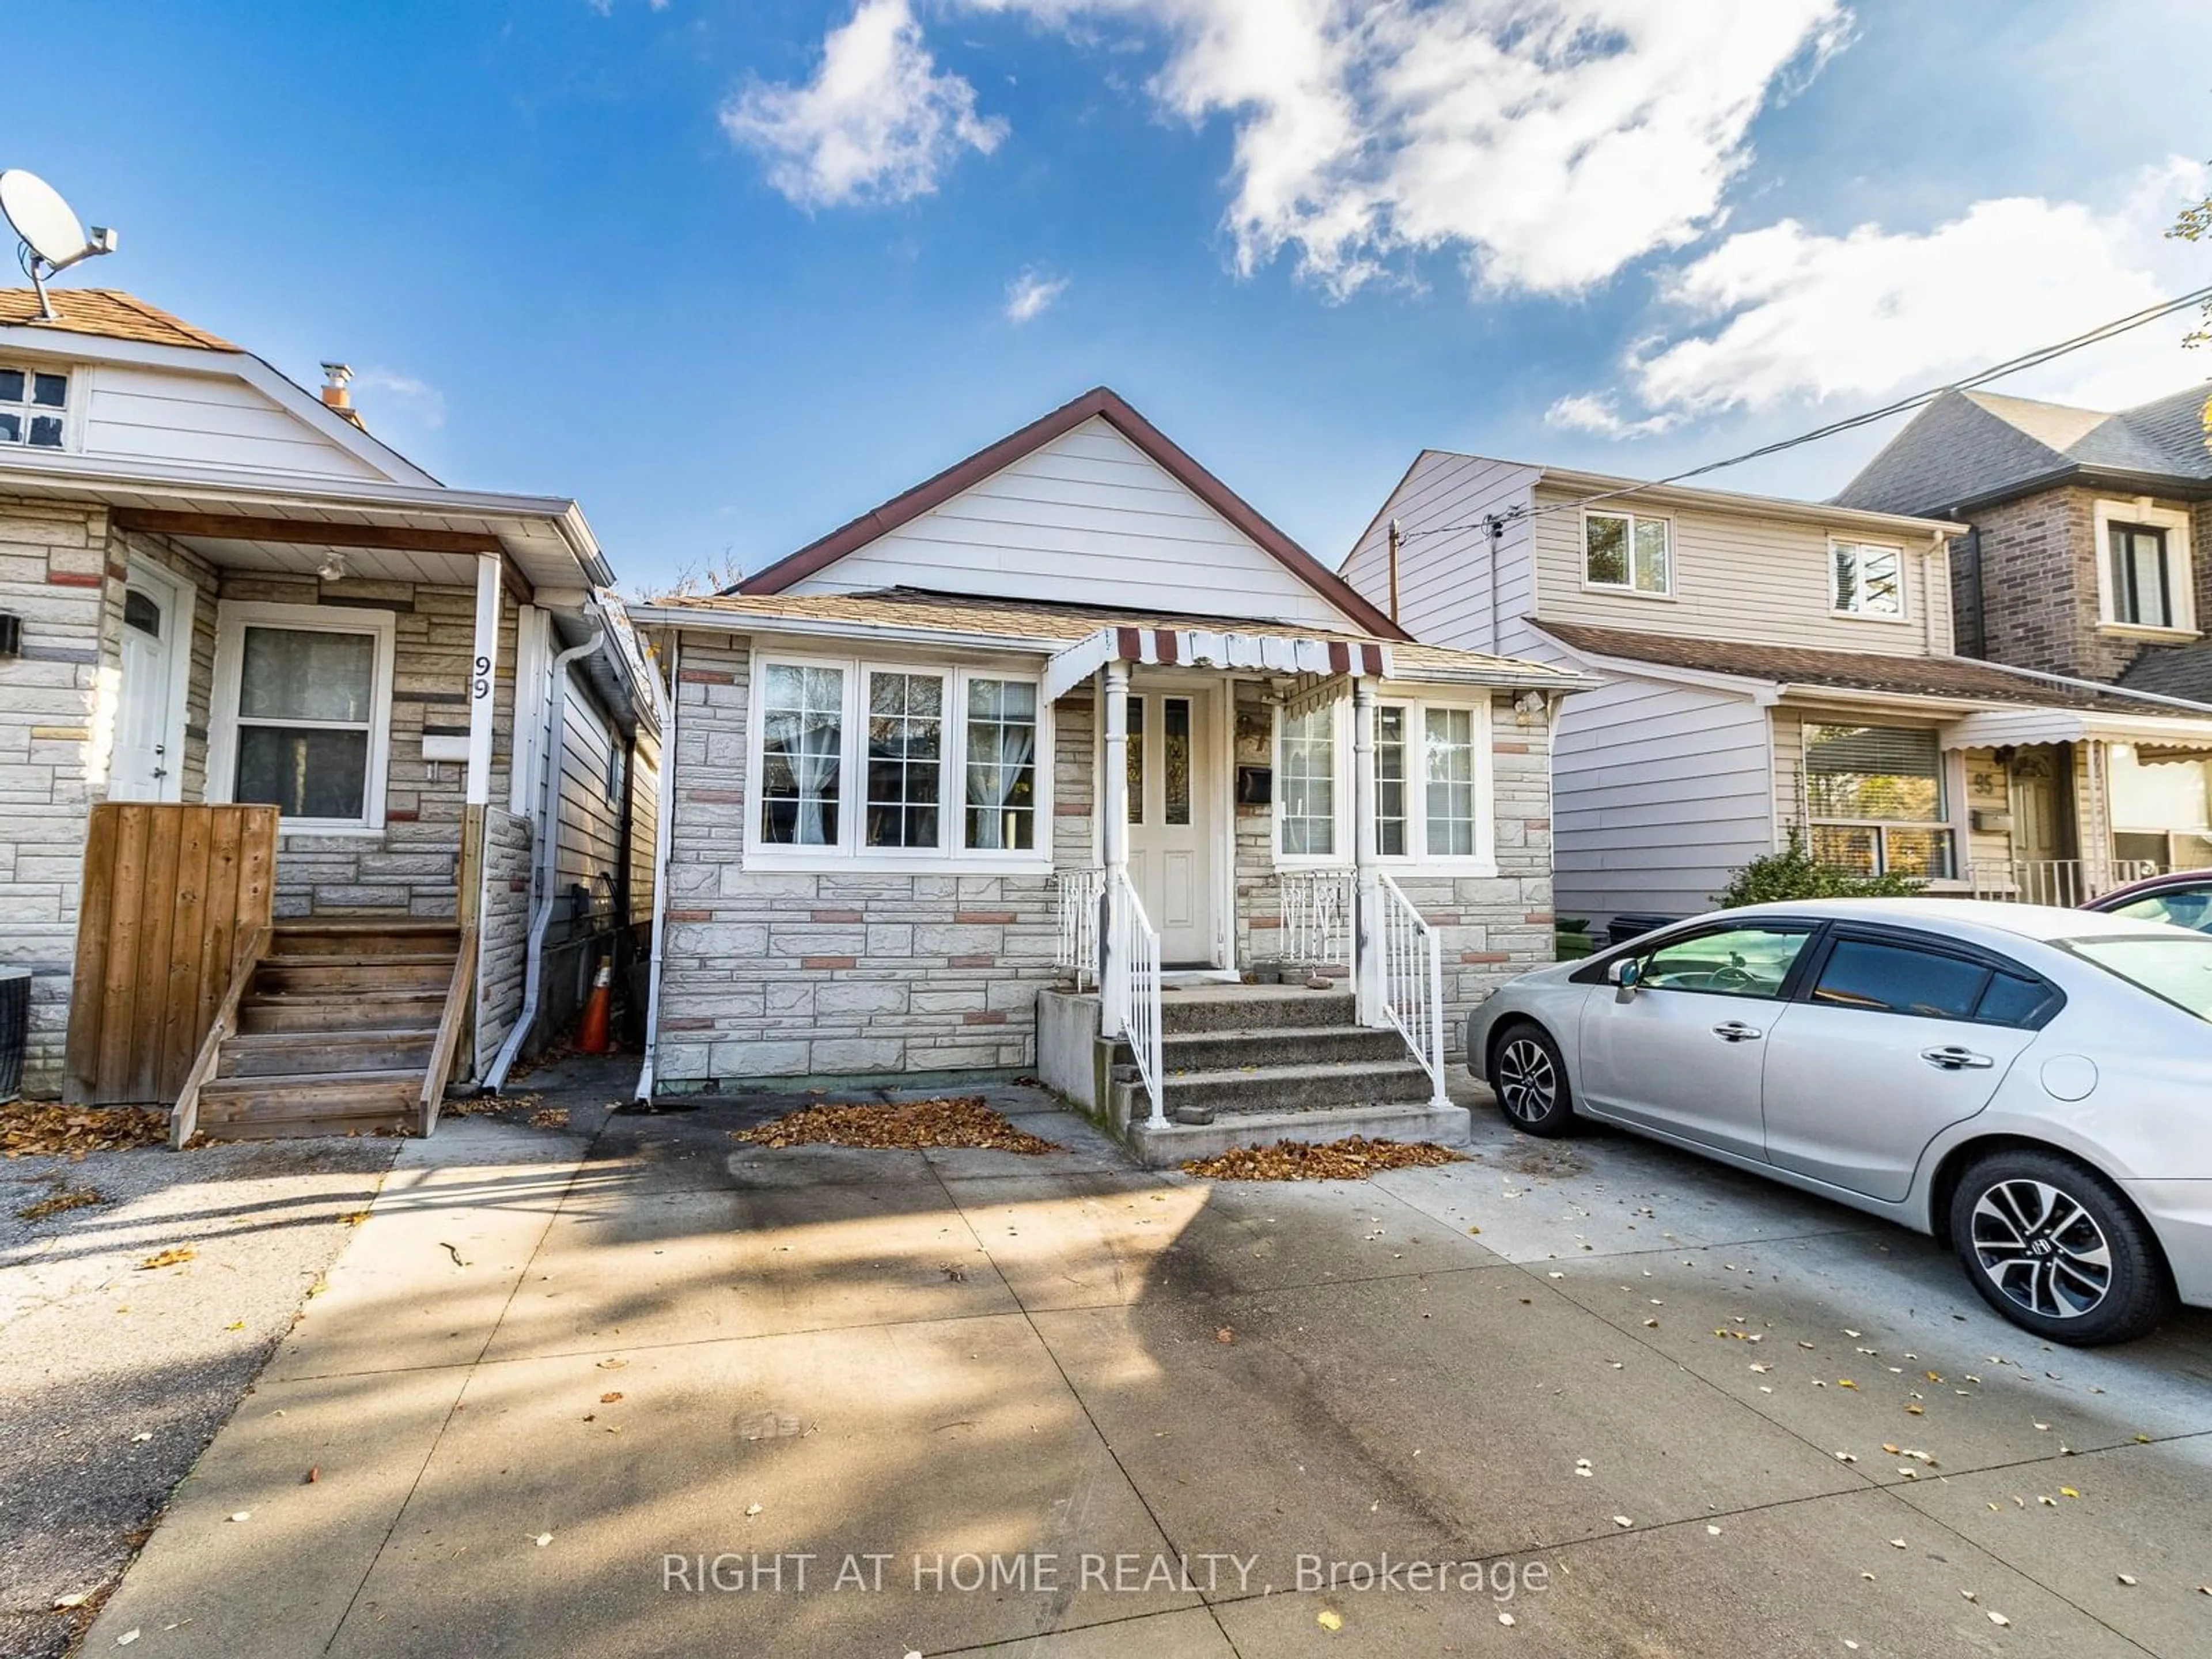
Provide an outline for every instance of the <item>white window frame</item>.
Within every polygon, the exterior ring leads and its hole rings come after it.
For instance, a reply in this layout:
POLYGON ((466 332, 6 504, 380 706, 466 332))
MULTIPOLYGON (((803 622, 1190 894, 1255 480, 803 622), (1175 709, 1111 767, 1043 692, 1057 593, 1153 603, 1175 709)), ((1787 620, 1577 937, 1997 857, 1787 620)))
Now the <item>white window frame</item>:
MULTIPOLYGON (((1867 541, 1856 538, 1831 535, 1827 544, 1827 574, 1831 615, 1842 619, 1884 624, 1905 624, 1911 620, 1910 568, 1903 545, 1867 541), (1838 603, 1837 560, 1839 549, 1847 548, 1891 553, 1897 560, 1898 610, 1893 613, 1865 610, 1863 605, 1848 607, 1838 603)), ((1862 579, 1854 590, 1863 602, 1866 588, 1862 579)))
POLYGON ((1910 723, 1872 718, 1807 715, 1799 723, 1799 768, 1803 811, 1801 821, 1809 849, 1816 828, 1874 830, 1875 875, 1891 874, 1887 841, 1889 832, 1936 833, 1948 836, 1948 872, 1923 878, 1929 890, 1946 890, 1963 885, 1968 878, 1971 847, 1968 824, 1961 823, 1966 783, 1963 759, 1956 751, 1943 748, 1941 730, 1937 730, 1937 816, 1926 820, 1842 817, 1815 813, 1812 801, 1809 727, 1847 725, 1917 731, 1929 730, 1910 723))
POLYGON ((216 646, 210 730, 208 796, 211 801, 233 801, 239 733, 237 710, 241 687, 244 632, 250 627, 368 635, 375 641, 372 703, 368 724, 362 817, 355 819, 283 818, 281 834, 335 836, 381 834, 386 823, 386 791, 391 738, 391 710, 396 665, 396 617, 388 611, 262 602, 225 601, 218 605, 216 646))
POLYGON ((1609 507, 1585 508, 1579 518, 1580 532, 1577 554, 1582 587, 1584 591, 1650 600, 1670 601, 1675 598, 1674 584, 1676 542, 1673 516, 1609 507), (1620 520, 1627 522, 1627 582, 1617 584, 1595 581, 1589 577, 1589 522, 1596 516, 1620 520), (1661 589, 1647 589, 1635 586, 1635 534, 1638 523, 1656 523, 1664 528, 1667 538, 1666 585, 1661 589))
POLYGON ((1053 708, 1043 696, 1041 672, 1032 665, 970 664, 877 656, 842 657, 811 650, 762 649, 752 651, 747 720, 742 867, 749 871, 951 874, 1046 874, 1053 871, 1053 708), (767 674, 771 666, 832 669, 842 672, 838 839, 835 844, 817 846, 764 842, 759 836, 760 779, 763 776, 767 674), (866 681, 871 673, 932 676, 945 681, 939 841, 934 848, 872 848, 865 845, 866 681), (965 848, 967 687, 976 679, 1030 684, 1037 692, 1036 746, 1032 757, 1035 830, 1032 848, 1000 852, 965 848))
POLYGON ((2191 515, 2185 512, 2158 507, 2147 496, 2131 500, 2100 499, 2095 502, 2093 515, 2100 630, 2127 636, 2166 640, 2197 637, 2199 632, 2195 605, 2194 552, 2191 535, 2191 515), (2174 600, 2174 623, 2171 627, 2122 621, 2117 618, 2110 564, 2110 530, 2114 524, 2137 524, 2165 532, 2169 567, 2167 574, 2174 600))
POLYGON ((26 376, 25 402, 0 404, 0 410, 21 414, 26 423, 26 436, 19 441, 0 438, 0 456, 65 454, 77 450, 78 408, 85 400, 82 387, 87 372, 74 363, 41 364, 32 359, 0 356, 0 368, 21 373, 26 376), (34 446, 28 441, 27 422, 33 416, 59 416, 62 424, 61 443, 57 447, 34 446), (36 375, 60 376, 64 381, 64 403, 58 408, 28 402, 36 375))
MULTIPOLYGON (((1404 709, 1407 716, 1407 851, 1400 854, 1376 854, 1376 866, 1395 874, 1496 877, 1496 780, 1492 703, 1487 691, 1459 696, 1434 687, 1397 687, 1385 681, 1376 689, 1375 703, 1404 709), (1472 855, 1430 856, 1426 847, 1425 762, 1428 713, 1431 708, 1464 711, 1472 714, 1470 735, 1473 752, 1475 847, 1472 855)), ((1335 757, 1335 852, 1328 855, 1289 854, 1282 853, 1283 793, 1279 786, 1273 791, 1269 830, 1274 866, 1278 870, 1342 869, 1353 866, 1353 793, 1356 782, 1352 701, 1347 696, 1331 704, 1335 757)), ((1279 703, 1274 708, 1270 757, 1279 777, 1284 710, 1279 703)))

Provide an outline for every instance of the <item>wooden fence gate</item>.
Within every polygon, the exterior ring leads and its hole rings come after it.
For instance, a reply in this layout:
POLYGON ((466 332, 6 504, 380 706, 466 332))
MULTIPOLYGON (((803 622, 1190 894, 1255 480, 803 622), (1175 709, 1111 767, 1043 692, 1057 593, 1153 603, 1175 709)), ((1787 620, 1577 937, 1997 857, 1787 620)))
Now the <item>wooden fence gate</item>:
POLYGON ((65 1098, 74 1104, 173 1104, 230 985, 236 951, 271 924, 278 812, 274 806, 103 803, 93 806, 87 842, 66 1054, 65 1098))

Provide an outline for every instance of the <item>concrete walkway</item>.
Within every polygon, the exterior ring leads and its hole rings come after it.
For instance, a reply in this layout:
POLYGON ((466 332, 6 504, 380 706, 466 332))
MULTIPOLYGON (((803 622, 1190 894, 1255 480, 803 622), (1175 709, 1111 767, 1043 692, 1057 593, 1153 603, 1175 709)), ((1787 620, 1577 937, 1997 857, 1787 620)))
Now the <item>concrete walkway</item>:
POLYGON ((1028 1090, 990 1094, 1062 1154, 754 1150, 727 1137, 763 1108, 616 1118, 573 1136, 462 1119, 407 1149, 321 1296, 202 1462, 87 1641, 89 1654, 262 1656, 1015 1655, 1613 1654, 2185 1656, 2212 1649, 2212 1400, 2202 1316, 2135 1347, 2088 1355, 2045 1349, 1992 1317, 1929 1242, 1619 1137, 1540 1147, 1476 1115, 1477 1161, 1345 1186, 1224 1186, 1132 1171, 1087 1126, 1028 1090))

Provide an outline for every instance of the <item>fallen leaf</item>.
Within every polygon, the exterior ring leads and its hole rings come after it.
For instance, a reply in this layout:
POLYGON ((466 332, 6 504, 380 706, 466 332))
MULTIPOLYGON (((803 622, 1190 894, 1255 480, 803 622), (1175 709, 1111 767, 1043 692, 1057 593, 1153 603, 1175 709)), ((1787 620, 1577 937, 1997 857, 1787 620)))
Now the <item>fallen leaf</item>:
POLYGON ((52 1604, 53 1610, 70 1610, 83 1605, 89 1597, 85 1592, 57 1597, 52 1604))
POLYGON ((16 1101, 0 1107, 0 1152, 11 1158, 29 1156, 80 1156, 89 1152, 118 1150, 165 1144, 169 1133, 167 1111, 124 1107, 76 1108, 58 1103, 16 1101))
POLYGON ((611 1357, 596 1363, 596 1369, 616 1370, 624 1368, 629 1363, 625 1358, 611 1357))
MULTIPOLYGON (((731 1139, 770 1148, 785 1148, 805 1145, 830 1145, 871 1150, 915 1150, 943 1147, 993 1150, 1036 1156, 1063 1151, 1062 1147, 1018 1129, 978 1097, 956 1097, 901 1104, 823 1104, 806 1107, 750 1129, 729 1132, 731 1139)), ((1212 1173, 1187 1167, 1192 1174, 1212 1173)))
POLYGON ((1224 1326, 1217 1328, 1214 1337, 1218 1343, 1224 1345, 1233 1344, 1236 1339, 1236 1335, 1232 1327, 1224 1326))
POLYGON ((1901 1550, 1908 1547, 1905 1539, 1897 1538, 1889 1540, 1892 1547, 1901 1550))
POLYGON ((1509 1628, 1513 1627, 1516 1622, 1513 1615, 1509 1613, 1501 1612, 1498 1616, 1498 1621, 1501 1626, 1509 1628))
POLYGON ((1908 1414, 1919 1415, 1924 1415, 1924 1407, 1917 1403, 1905 1405, 1905 1410, 1908 1414))
POLYGON ((150 1441, 153 1437, 152 1432, 141 1431, 131 1437, 132 1443, 143 1443, 150 1441))
POLYGON ((2062 1496, 2070 1498, 2078 1498, 2081 1495, 2077 1490, 2069 1486, 2062 1486, 2059 1490, 2062 1496))
POLYGON ((252 1514, 252 1510, 241 1510, 229 1514, 228 1520, 232 1522, 243 1522, 249 1519, 252 1514))
POLYGON ((1341 1615, 1333 1609, 1323 1609, 1317 1616, 1317 1623, 1324 1629, 1333 1632, 1342 1629, 1343 1620, 1341 1615))
POLYGON ((763 1512, 763 1505, 757 1502, 750 1504, 744 1512, 748 1516, 756 1516, 763 1512))
POLYGON ((1846 1378, 1838 1380, 1838 1386, 1841 1388, 1856 1390, 1858 1386, 1856 1382, 1850 1379, 1846 1378))
POLYGON ((319 1466, 311 1466, 305 1477, 305 1484, 315 1484, 319 1482, 319 1466))
POLYGON ((612 1404, 620 1401, 625 1396, 621 1391, 611 1391, 601 1394, 600 1403, 612 1404))
POLYGON ((1987 1615, 1990 1622, 2000 1626, 2008 1626, 2011 1622, 2007 1616, 1998 1612, 1990 1611, 1987 1615))
POLYGON ((1723 1529, 1719 1525, 1709 1523, 1706 1528, 1707 1534, 1711 1536, 1722 1536, 1723 1529))
POLYGON ((1633 1522, 1631 1517, 1621 1515, 1617 1515, 1612 1517, 1616 1527, 1626 1528, 1632 1527, 1633 1522))
POLYGON ((549 1546, 552 1540, 553 1535, 550 1532, 540 1534, 535 1536, 534 1542, 537 1547, 543 1547, 549 1546))
POLYGON ((2138 1583, 2137 1577, 2124 1572, 2116 1574, 2118 1583, 2124 1586, 2131 1587, 2136 1586, 2138 1583))
POLYGON ((183 1263, 196 1259, 197 1252, 193 1247, 185 1246, 165 1249, 137 1263, 138 1271, 157 1269, 183 1263))
POLYGON ((117 1638, 117 1645, 126 1646, 136 1642, 140 1635, 140 1629, 135 1626, 117 1638))

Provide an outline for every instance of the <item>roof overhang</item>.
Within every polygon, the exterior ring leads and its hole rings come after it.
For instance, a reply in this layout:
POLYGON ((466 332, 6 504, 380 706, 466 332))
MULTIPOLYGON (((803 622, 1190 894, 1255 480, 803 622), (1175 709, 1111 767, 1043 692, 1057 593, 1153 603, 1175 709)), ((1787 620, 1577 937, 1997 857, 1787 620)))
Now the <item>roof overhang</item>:
POLYGON ((1947 748, 1976 748, 2097 740, 2212 755, 2212 719, 2050 708, 1979 711, 1946 727, 1942 738, 1947 748))
POLYGON ((2067 485, 2100 489, 2130 498, 2152 497, 2193 501, 2212 499, 2212 479, 2193 479, 2176 475, 2145 472, 2071 462, 1969 496, 1953 505, 1948 511, 1963 520, 1977 510, 2067 485))
POLYGON ((1892 536, 1949 537, 1962 533, 1959 524, 1942 520, 1871 511, 1829 504, 1696 488, 1688 485, 1641 483, 1636 479, 1561 468, 1542 467, 1535 487, 1559 487, 1590 495, 1618 495, 1662 506, 1702 509, 1839 528, 1863 530, 1892 536))

